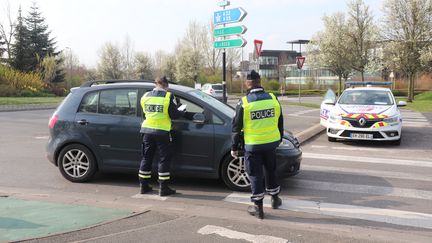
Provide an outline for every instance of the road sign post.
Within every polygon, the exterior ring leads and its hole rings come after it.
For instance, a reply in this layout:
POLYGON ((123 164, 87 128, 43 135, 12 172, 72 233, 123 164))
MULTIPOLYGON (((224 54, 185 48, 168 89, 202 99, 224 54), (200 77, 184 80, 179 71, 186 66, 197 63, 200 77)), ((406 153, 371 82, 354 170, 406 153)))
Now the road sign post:
POLYGON ((221 28, 215 28, 213 32, 214 33, 213 38, 218 37, 222 37, 222 40, 214 40, 214 48, 219 49, 223 49, 222 55, 223 89, 223 99, 225 103, 227 101, 226 92, 226 48, 236 48, 245 46, 248 43, 243 38, 237 39, 226 39, 227 36, 231 36, 244 34, 248 29, 244 26, 238 26, 226 27, 226 24, 240 22, 244 19, 247 14, 247 12, 241 7, 229 9, 225 9, 225 7, 230 5, 230 1, 225 0, 217 3, 218 6, 223 8, 223 10, 214 12, 213 17, 213 26, 224 26, 221 28))
POLYGON ((302 68, 304 64, 305 60, 305 57, 301 56, 297 56, 299 57, 296 57, 297 61, 297 66, 299 70, 299 93, 298 95, 299 103, 301 103, 301 90, 302 74, 302 68))

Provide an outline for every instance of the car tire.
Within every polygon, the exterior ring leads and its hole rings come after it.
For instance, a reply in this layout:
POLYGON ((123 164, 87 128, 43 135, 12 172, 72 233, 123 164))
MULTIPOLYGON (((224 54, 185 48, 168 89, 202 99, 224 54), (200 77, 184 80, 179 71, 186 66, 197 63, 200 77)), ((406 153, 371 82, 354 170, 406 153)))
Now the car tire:
POLYGON ((336 142, 337 140, 337 139, 332 137, 328 137, 328 141, 331 142, 336 142))
POLYGON ((245 161, 244 157, 240 157, 236 159, 229 155, 227 155, 222 164, 221 171, 221 177, 226 186, 231 189, 237 191, 250 191, 250 180, 245 170, 245 161))
POLYGON ((68 145, 61 150, 58 157, 58 166, 60 171, 64 178, 72 182, 85 182, 91 179, 94 175, 97 169, 96 161, 91 151, 86 147, 80 144, 72 144, 68 145))

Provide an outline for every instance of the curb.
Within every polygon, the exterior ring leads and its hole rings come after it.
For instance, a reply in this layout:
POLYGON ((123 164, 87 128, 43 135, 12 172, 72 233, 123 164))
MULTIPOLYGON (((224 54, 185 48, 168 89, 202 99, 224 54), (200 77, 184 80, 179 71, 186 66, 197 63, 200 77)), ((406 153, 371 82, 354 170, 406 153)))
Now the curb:
POLYGON ((317 123, 319 124, 314 125, 311 127, 303 131, 296 134, 295 135, 298 139, 301 145, 302 145, 308 141, 315 137, 324 131, 325 131, 325 127, 321 126, 321 124, 317 123))
POLYGON ((0 108, 0 112, 8 112, 19 111, 38 110, 46 110, 53 109, 57 108, 58 104, 29 104, 27 105, 1 105, 0 108))

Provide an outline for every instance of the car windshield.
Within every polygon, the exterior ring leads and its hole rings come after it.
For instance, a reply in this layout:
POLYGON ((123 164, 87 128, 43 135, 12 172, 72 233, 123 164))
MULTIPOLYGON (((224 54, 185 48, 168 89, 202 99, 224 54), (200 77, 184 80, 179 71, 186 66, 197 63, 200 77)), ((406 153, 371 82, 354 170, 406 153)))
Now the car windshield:
POLYGON ((221 85, 212 85, 212 87, 214 90, 221 91, 223 90, 223 86, 221 85))
POLYGON ((375 90, 350 90, 345 92, 344 91, 338 102, 340 104, 366 105, 393 105, 393 99, 391 94, 389 91, 375 90))
POLYGON ((235 114, 235 110, 232 107, 225 104, 203 92, 198 90, 192 90, 194 91, 189 91, 188 93, 197 98, 207 103, 216 109, 220 111, 226 115, 231 118, 233 118, 235 114))

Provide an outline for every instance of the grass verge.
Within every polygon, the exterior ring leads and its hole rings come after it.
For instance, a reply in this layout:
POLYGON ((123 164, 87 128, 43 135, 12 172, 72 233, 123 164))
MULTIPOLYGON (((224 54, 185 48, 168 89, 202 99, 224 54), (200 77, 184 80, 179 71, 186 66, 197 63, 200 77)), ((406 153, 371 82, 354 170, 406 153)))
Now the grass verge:
POLYGON ((37 104, 58 104, 65 98, 63 97, 0 97, 0 105, 18 105, 37 104))
MULTIPOLYGON (((407 103, 406 109, 407 107, 408 109, 420 112, 432 112, 432 91, 428 91, 417 95, 414 97, 414 101, 411 103, 407 103)), ((406 98, 402 98, 400 99, 397 100, 406 100, 406 98)))

